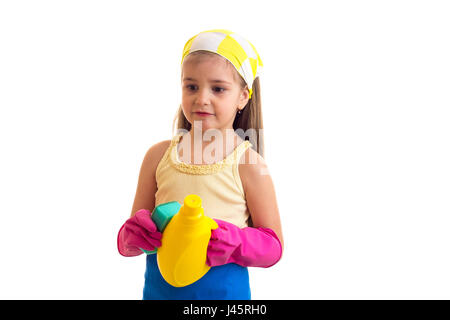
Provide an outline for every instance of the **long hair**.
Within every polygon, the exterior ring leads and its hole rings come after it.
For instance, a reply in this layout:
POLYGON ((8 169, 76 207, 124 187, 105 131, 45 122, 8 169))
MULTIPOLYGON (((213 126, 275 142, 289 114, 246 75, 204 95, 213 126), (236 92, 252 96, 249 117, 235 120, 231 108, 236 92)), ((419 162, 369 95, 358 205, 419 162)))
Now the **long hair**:
MULTIPOLYGON (((261 93, 259 77, 254 79, 252 86, 252 96, 249 100, 244 108, 241 112, 236 114, 233 124, 234 131, 244 140, 249 140, 252 144, 252 148, 264 158, 264 152, 263 121, 261 103, 261 93)), ((191 125, 186 118, 180 105, 173 122, 172 132, 176 126, 177 130, 182 129, 189 131, 191 130, 191 125)), ((242 90, 245 88, 246 84, 245 80, 240 75, 231 63, 225 59, 226 61, 232 68, 235 73, 235 79, 238 78, 242 90)), ((190 54, 216 54, 206 51, 196 51, 190 54)))

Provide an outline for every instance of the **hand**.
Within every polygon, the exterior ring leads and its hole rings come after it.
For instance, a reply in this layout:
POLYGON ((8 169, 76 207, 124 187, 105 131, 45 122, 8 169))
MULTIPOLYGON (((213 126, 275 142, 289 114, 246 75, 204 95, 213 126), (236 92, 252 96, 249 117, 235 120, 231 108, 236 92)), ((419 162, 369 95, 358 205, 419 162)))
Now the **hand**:
POLYGON ((212 266, 216 266, 223 265, 227 263, 234 263, 246 267, 270 267, 280 260, 282 252, 282 247, 280 241, 274 231, 268 228, 256 228, 248 227, 241 229, 235 225, 224 221, 215 219, 219 227, 211 232, 211 236, 207 252, 207 265, 212 266))
POLYGON ((143 253, 142 249, 150 251, 154 250, 156 247, 160 247, 162 234, 157 229, 156 225, 152 220, 150 211, 145 209, 140 209, 135 215, 126 221, 119 231, 117 241, 118 250, 121 255, 128 257, 136 256, 143 253))

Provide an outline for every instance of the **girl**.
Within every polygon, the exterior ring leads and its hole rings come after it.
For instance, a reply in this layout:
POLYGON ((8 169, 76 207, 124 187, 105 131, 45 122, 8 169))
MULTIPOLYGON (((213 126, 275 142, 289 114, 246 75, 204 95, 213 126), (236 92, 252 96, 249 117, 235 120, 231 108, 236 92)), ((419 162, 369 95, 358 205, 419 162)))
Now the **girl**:
POLYGON ((184 48, 181 63, 182 102, 176 119, 178 131, 171 140, 163 141, 152 146, 145 155, 141 168, 131 216, 120 229, 118 236, 118 251, 125 256, 135 256, 142 253, 141 249, 152 250, 161 245, 161 236, 151 218, 151 212, 157 205, 172 201, 182 203, 186 195, 196 194, 201 197, 205 214, 214 219, 220 227, 212 231, 207 252, 207 264, 212 267, 201 279, 185 287, 172 287, 162 277, 157 266, 156 255, 147 255, 143 299, 251 299, 247 267, 270 267, 280 260, 283 248, 283 240, 279 215, 273 183, 264 160, 259 78, 262 62, 254 46, 242 37, 228 30, 210 30, 201 32, 187 41, 184 48))

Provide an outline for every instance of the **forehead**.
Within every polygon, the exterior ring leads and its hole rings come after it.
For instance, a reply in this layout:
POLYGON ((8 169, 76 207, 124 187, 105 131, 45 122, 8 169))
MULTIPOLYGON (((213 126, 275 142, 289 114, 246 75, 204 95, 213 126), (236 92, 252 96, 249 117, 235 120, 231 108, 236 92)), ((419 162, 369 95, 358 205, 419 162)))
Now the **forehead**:
POLYGON ((183 76, 186 77, 196 78, 196 76, 201 76, 206 75, 209 77, 218 78, 230 81, 234 81, 235 77, 233 67, 227 60, 219 55, 212 53, 207 54, 190 54, 184 59, 182 68, 183 76))

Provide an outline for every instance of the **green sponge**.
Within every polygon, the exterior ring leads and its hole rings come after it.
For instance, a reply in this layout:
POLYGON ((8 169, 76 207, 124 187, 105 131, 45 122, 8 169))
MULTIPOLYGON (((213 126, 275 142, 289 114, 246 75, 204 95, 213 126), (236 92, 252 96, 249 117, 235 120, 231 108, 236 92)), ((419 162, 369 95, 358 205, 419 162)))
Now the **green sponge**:
MULTIPOLYGON (((163 232, 167 225, 175 214, 177 214, 181 207, 181 205, 176 201, 171 201, 173 202, 164 203, 157 206, 153 212, 152 217, 151 217, 160 232, 163 232)), ((149 251, 142 249, 141 250, 147 254, 153 254, 157 252, 157 249, 149 251)))
POLYGON ((161 204, 156 207, 152 215, 152 219, 155 223, 157 227, 160 232, 163 232, 167 225, 175 214, 180 210, 181 206, 177 201, 174 201, 162 204, 161 204))

